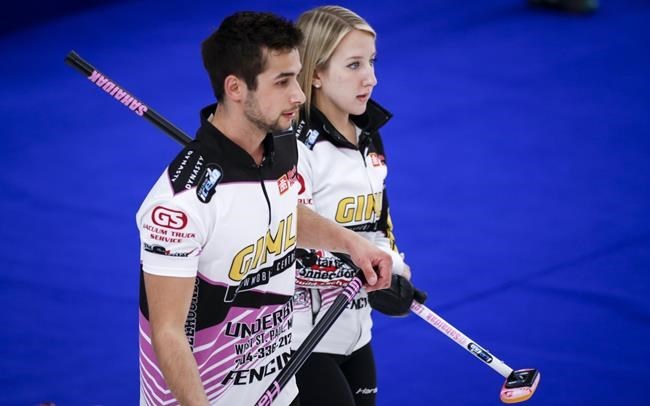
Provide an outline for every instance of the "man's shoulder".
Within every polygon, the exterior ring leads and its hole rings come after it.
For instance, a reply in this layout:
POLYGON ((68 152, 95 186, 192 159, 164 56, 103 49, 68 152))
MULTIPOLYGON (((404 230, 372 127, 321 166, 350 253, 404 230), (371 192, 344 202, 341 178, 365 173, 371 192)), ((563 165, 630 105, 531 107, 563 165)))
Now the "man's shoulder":
POLYGON ((174 159, 169 165, 167 169, 167 176, 174 195, 194 189, 196 189, 196 195, 198 199, 204 203, 208 203, 216 187, 223 175, 223 170, 214 158, 214 156, 201 146, 200 142, 193 141, 184 148, 174 159))

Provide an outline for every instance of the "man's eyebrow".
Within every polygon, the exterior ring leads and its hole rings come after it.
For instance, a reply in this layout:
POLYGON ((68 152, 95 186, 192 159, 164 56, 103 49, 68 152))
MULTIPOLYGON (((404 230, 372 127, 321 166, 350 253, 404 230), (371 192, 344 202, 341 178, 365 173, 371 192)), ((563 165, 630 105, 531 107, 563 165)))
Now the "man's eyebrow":
POLYGON ((298 73, 294 72, 280 72, 274 79, 274 80, 287 77, 293 77, 298 75, 298 73))

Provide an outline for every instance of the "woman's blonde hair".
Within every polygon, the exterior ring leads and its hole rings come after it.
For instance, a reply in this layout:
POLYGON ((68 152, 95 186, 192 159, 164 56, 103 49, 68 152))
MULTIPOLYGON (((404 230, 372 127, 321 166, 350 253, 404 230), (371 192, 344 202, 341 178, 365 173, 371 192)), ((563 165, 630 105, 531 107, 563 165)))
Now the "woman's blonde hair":
POLYGON ((354 30, 362 31, 370 34, 376 38, 376 32, 363 18, 350 10, 339 6, 321 6, 305 12, 298 17, 297 25, 304 35, 304 40, 300 49, 302 69, 298 79, 301 87, 306 96, 305 109, 305 114, 309 119, 309 112, 311 107, 313 94, 312 90, 313 76, 316 70, 325 69, 334 51, 346 34, 354 30))

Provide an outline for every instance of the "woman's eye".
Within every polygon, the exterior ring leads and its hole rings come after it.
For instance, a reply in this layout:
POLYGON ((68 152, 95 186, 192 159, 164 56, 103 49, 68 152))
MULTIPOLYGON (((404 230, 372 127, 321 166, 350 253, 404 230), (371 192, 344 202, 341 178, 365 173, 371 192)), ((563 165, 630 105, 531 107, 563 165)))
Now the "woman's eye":
POLYGON ((354 69, 357 69, 359 66, 360 65, 359 62, 354 62, 350 64, 349 63, 348 68, 354 69))

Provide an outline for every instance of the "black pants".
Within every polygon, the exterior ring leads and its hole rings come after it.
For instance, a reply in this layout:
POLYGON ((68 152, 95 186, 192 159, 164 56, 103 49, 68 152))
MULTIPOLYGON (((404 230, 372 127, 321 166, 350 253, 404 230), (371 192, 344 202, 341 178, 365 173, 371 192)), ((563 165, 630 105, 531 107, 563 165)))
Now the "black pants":
POLYGON ((374 406, 377 392, 376 371, 373 352, 370 343, 348 356, 322 353, 312 353, 296 375, 299 392, 298 398, 300 406, 329 406, 333 405, 342 406, 374 406))

